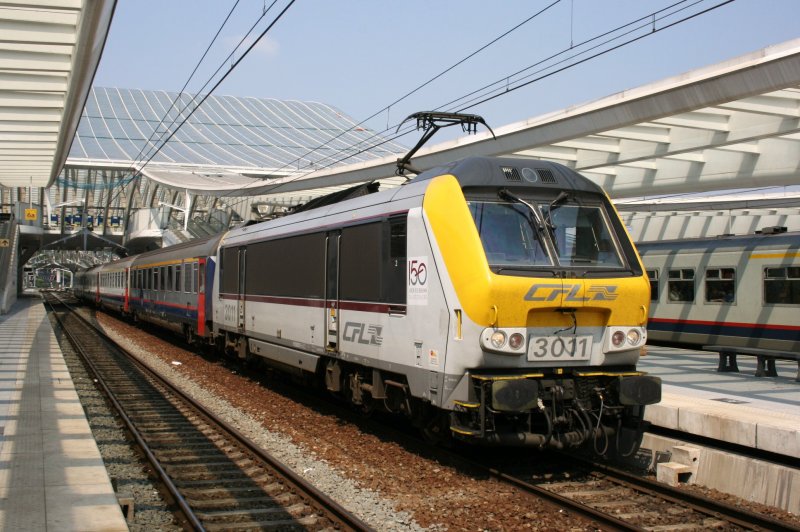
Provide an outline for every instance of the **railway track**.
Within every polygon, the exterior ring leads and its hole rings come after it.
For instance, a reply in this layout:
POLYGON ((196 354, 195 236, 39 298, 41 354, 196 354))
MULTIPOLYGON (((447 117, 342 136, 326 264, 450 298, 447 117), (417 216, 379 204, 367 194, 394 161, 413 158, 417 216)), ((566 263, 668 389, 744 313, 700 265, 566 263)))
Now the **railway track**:
MULTIPOLYGON (((472 478, 491 477, 524 493, 549 500, 553 505, 597 523, 603 530, 800 530, 794 526, 760 514, 750 512, 679 489, 675 489, 625 472, 587 461, 578 462, 575 456, 561 457, 551 454, 512 451, 490 462, 484 449, 473 460, 464 454, 436 450, 409 435, 383 423, 375 423, 377 429, 395 441, 408 443, 407 449, 426 448, 425 454, 437 456, 438 463, 455 465, 460 471, 469 471, 472 478)), ((354 418, 354 412, 342 406, 339 416, 344 419, 354 418)), ((242 365, 237 372, 248 375, 248 370, 242 365)), ((310 394, 306 394, 309 402, 318 401, 310 394)), ((373 425, 372 421, 359 418, 360 422, 373 425)), ((249 376, 258 380, 258 372, 249 376)), ((327 400, 324 405, 331 408, 331 403, 327 400)))
POLYGON ((71 343, 81 355, 116 409, 163 484, 165 493, 178 509, 186 527, 199 530, 371 530, 367 525, 251 443, 234 429, 215 417, 159 376, 137 362, 122 348, 114 343, 51 293, 45 300, 71 343))
POLYGON ((548 498, 557 504, 598 522, 606 528, 616 530, 641 530, 664 531, 693 530, 748 530, 799 531, 799 528, 770 517, 707 498, 688 491, 671 487, 646 478, 571 455, 548 458, 546 468, 540 464, 518 465, 498 465, 489 469, 492 475, 523 490, 548 498))

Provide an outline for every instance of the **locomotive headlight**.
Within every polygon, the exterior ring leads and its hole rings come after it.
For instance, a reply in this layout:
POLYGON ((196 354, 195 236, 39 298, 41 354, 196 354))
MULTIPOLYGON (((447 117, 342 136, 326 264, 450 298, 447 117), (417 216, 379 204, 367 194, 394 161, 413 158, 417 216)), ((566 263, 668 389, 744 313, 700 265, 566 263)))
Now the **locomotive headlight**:
POLYGON ((626 351, 630 351, 641 347, 645 344, 647 337, 647 333, 645 327, 616 326, 612 326, 607 329, 605 336, 603 349, 605 353, 612 353, 626 351))
POLYGON ((507 337, 505 332, 499 330, 494 332, 493 332, 490 338, 491 345, 496 349, 501 349, 506 343, 507 337))
POLYGON ((512 333, 509 338, 509 347, 515 350, 519 349, 523 346, 524 342, 524 336, 519 333, 512 333))
POLYGON ((527 328, 518 327, 510 328, 500 328, 490 327, 483 330, 480 336, 480 345, 483 350, 501 355, 506 355, 519 356, 526 353, 526 348, 527 328))
POLYGON ((625 342, 626 336, 624 332, 617 330, 612 335, 611 340, 613 347, 620 347, 625 342))

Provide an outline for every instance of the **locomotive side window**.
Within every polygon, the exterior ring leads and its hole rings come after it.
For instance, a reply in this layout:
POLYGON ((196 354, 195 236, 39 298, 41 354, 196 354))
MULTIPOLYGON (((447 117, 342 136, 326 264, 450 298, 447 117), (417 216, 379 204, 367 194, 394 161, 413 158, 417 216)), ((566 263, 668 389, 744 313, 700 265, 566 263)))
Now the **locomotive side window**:
POLYGON ((659 297, 659 274, 658 270, 647 270, 647 274, 649 279, 650 285, 650 291, 651 295, 650 300, 653 301, 658 301, 659 297))
MULTIPOLYGON (((247 246, 246 283, 248 294, 272 296, 307 298, 322 298, 324 286, 324 263, 325 237, 324 233, 311 234, 254 243, 247 246)), ((230 268, 230 263, 224 263, 223 273, 230 268)))
POLYGON ((770 267, 764 269, 764 293, 765 303, 770 304, 800 304, 800 267, 770 267))
POLYGON ((220 293, 234 294, 238 293, 238 247, 229 247, 221 249, 221 272, 220 293))
POLYGON ((732 268, 706 268, 705 291, 705 302, 728 303, 734 302, 735 298, 735 270, 732 268))
POLYGON ((668 272, 668 298, 670 302, 693 302, 695 289, 694 282, 694 269, 684 268, 682 269, 670 269, 668 272))
POLYGON ((340 297, 344 300, 406 304, 405 270, 406 266, 406 222, 405 217, 343 228, 340 252, 340 297))

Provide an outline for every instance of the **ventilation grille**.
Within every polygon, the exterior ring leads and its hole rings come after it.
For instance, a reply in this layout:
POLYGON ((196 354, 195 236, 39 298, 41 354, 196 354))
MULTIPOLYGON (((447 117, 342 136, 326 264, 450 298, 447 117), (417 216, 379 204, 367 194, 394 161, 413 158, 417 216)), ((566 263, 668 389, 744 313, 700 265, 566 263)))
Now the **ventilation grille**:
POLYGON ((537 169, 536 171, 542 183, 552 184, 556 184, 557 182, 551 170, 545 169, 537 169))
POLYGON ((501 169, 505 176, 508 181, 514 181, 519 182, 521 181, 521 177, 516 168, 503 166, 501 169))

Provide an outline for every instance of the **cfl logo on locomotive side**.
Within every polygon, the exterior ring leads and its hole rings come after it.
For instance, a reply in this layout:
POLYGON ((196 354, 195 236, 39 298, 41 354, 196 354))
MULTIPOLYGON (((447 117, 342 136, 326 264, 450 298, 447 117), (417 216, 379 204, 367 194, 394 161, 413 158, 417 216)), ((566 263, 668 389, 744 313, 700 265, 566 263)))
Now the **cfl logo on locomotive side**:
POLYGON ((355 322, 346 322, 344 328, 342 339, 349 342, 356 342, 360 344, 381 346, 383 339, 381 335, 382 330, 382 326, 370 324, 366 324, 355 322))
POLYGON ((582 284, 573 284, 569 283, 559 284, 541 284, 537 283, 532 285, 524 298, 525 301, 553 301, 560 296, 566 294, 564 301, 572 302, 589 301, 612 301, 617 299, 617 285, 598 285, 587 288, 585 297, 579 297, 578 294, 582 284))

